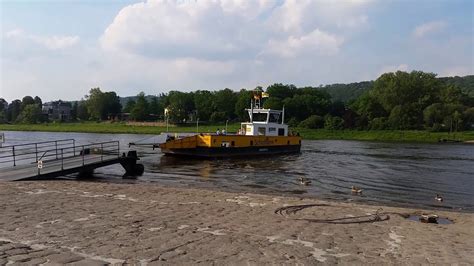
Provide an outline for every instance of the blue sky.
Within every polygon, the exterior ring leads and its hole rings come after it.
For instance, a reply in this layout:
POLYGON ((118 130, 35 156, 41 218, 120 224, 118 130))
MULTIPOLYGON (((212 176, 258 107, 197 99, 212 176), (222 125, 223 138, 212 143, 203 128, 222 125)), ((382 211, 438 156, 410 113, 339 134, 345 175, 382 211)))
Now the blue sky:
POLYGON ((28 95, 38 95, 45 100, 77 100, 84 96, 91 87, 99 87, 106 91, 113 90, 122 96, 136 95, 140 90, 150 95, 173 90, 221 89, 227 87, 235 90, 267 85, 278 82, 306 86, 376 79, 381 73, 399 70, 421 70, 436 73, 441 76, 466 75, 474 73, 474 1, 450 0, 387 1, 377 0, 291 0, 269 1, 262 0, 148 1, 10 1, 0 0, 1 80, 0 96, 10 101, 28 95))

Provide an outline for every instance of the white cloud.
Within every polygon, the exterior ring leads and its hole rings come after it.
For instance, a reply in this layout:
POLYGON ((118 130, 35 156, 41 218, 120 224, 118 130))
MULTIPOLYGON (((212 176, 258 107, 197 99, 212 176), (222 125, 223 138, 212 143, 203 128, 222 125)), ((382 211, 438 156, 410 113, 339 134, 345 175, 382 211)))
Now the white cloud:
POLYGON ((275 55, 288 58, 295 57, 299 55, 309 55, 313 54, 320 55, 335 55, 339 50, 340 46, 343 42, 343 38, 315 29, 315 30, 308 34, 300 37, 290 36, 286 39, 282 41, 274 40, 272 39, 268 41, 268 45, 263 53, 266 54, 275 55))
POLYGON ((454 66, 446 68, 440 73, 440 76, 445 77, 455 76, 459 76, 474 75, 474 65, 470 65, 472 66, 454 66))
POLYGON ((401 71, 405 71, 405 72, 409 71, 409 66, 406 64, 401 64, 397 65, 391 65, 383 66, 377 75, 377 77, 378 77, 385 73, 392 72, 401 71))
POLYGON ((425 23, 418 26, 414 29, 413 34, 415 37, 420 38, 433 34, 440 32, 446 28, 447 24, 446 22, 442 21, 433 21, 431 22, 425 23))
POLYGON ((368 25, 368 17, 363 11, 369 1, 354 1, 336 2, 328 0, 287 0, 282 2, 259 0, 174 1, 152 0, 147 2, 130 5, 122 9, 105 31, 100 40, 102 48, 107 51, 118 51, 147 57, 162 58, 195 58, 203 60, 216 60, 255 59, 258 55, 272 53, 287 57, 292 57, 297 54, 322 55, 333 55, 337 53, 343 40, 344 33, 334 33, 336 29, 350 29, 351 35, 354 29, 368 25))
POLYGON ((58 50, 68 48, 75 45, 79 42, 80 38, 77 36, 44 36, 31 34, 27 33, 20 29, 13 29, 15 30, 7 31, 5 35, 6 39, 14 41, 21 41, 32 42, 50 50, 58 50))

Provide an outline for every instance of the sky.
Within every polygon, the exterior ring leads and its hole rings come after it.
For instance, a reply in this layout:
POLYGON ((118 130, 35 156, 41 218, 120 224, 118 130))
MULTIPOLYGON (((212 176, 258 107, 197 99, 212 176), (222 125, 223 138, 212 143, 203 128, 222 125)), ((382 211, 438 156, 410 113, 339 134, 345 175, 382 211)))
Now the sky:
POLYGON ((0 97, 10 101, 28 95, 41 97, 43 101, 58 100, 80 100, 92 88, 99 87, 104 91, 115 91, 121 96, 137 95, 140 91, 154 95, 174 90, 182 91, 253 88, 278 83, 308 86, 374 80, 383 73, 399 70, 407 71, 418 70, 435 73, 441 76, 474 75, 474 1, 468 0, 237 0, 181 0, 177 1, 153 0, 144 1, 124 0, 100 0, 24 1, 0 0, 0 97))

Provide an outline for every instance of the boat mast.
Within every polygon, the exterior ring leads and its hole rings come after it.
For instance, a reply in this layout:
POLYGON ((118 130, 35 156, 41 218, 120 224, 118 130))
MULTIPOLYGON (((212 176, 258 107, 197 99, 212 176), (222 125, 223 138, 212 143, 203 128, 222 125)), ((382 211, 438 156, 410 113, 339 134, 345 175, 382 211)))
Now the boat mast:
POLYGON ((285 108, 283 105, 282 112, 282 123, 280 124, 284 124, 285 112, 285 108))

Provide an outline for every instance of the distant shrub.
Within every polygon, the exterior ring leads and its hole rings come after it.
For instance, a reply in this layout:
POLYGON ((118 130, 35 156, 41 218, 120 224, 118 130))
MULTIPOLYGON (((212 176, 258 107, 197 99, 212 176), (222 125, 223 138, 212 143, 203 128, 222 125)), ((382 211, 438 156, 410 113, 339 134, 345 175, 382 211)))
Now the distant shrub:
POLYGON ((324 129, 335 130, 340 130, 344 129, 344 121, 341 117, 333 116, 329 116, 329 115, 325 117, 324 129))
POLYGON ((372 130, 384 130, 389 128, 389 124, 387 118, 383 117, 378 117, 380 118, 375 118, 370 121, 369 124, 369 128, 372 130))
POLYGON ((296 118, 292 117, 287 123, 290 127, 297 127, 299 123, 299 122, 296 118))
POLYGON ((324 126, 324 119, 320 116, 316 115, 312 115, 298 124, 299 127, 312 129, 323 128, 324 126))

